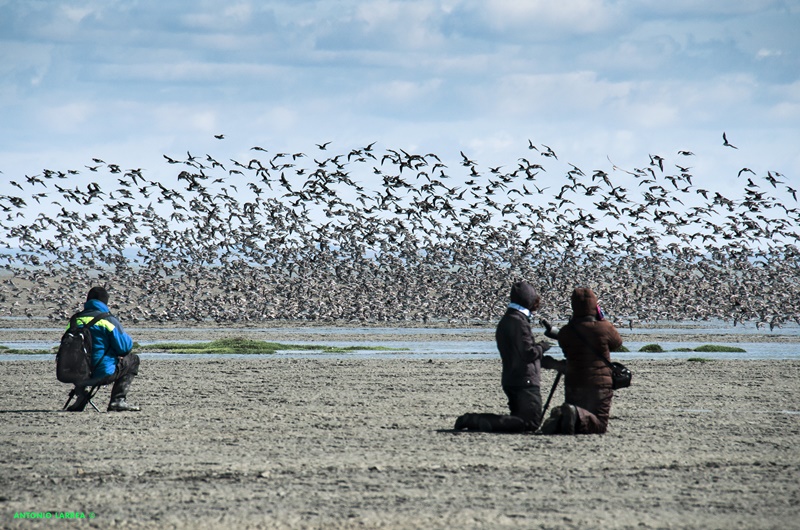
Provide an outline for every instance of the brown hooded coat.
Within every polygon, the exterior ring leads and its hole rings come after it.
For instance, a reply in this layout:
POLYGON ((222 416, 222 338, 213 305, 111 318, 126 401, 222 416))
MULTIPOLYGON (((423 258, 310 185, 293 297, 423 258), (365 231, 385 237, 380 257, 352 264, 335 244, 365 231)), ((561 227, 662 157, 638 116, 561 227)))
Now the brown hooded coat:
POLYGON ((573 314, 569 323, 558 332, 557 340, 566 358, 565 385, 565 396, 567 403, 577 406, 579 417, 576 433, 604 433, 607 428, 613 394, 610 368, 598 356, 598 351, 605 359, 610 361, 610 352, 619 348, 622 344, 621 336, 611 322, 597 319, 597 297, 590 288, 577 288, 572 293, 571 302, 573 314), (583 336, 585 341, 580 338, 579 334, 583 336))

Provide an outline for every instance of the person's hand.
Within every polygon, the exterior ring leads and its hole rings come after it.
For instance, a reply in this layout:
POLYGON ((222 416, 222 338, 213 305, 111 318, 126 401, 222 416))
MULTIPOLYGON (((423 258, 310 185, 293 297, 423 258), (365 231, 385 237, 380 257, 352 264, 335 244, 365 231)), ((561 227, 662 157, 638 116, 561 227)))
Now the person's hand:
POLYGON ((552 327, 550 323, 546 320, 545 319, 541 319, 539 324, 546 328, 545 329, 549 331, 552 327))
POLYGON ((542 353, 543 353, 547 351, 551 348, 551 344, 549 342, 545 341, 541 341, 536 344, 542 348, 542 353))
POLYGON ((548 355, 542 356, 541 366, 542 368, 555 370, 563 373, 566 367, 566 363, 563 361, 559 361, 548 355))

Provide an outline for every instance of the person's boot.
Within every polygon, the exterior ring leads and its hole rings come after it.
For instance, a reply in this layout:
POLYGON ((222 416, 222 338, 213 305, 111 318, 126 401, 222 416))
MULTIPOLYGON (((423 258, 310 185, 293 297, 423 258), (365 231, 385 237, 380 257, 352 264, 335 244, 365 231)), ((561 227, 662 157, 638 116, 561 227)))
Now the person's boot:
POLYGON ((576 427, 578 420, 578 415, 577 408, 573 405, 565 403, 561 408, 562 409, 561 414, 560 430, 562 434, 575 435, 576 427))
POLYGON ((460 431, 464 429, 473 430, 477 428, 475 417, 475 414, 469 413, 458 417, 455 423, 454 430, 460 431))
POLYGON ((559 434, 560 430, 562 410, 560 406, 551 410, 550 415, 542 424, 538 433, 545 435, 559 434))
POLYGON ((113 412, 139 411, 141 408, 126 401, 126 396, 133 378, 133 375, 127 375, 115 381, 111 391, 111 396, 107 411, 113 412))
POLYGON ((70 398, 71 400, 72 395, 76 395, 76 401, 71 405, 65 408, 67 411, 74 412, 78 412, 83 411, 90 400, 90 390, 84 387, 82 388, 75 388, 72 392, 70 398))
POLYGON ((118 399, 111 401, 107 409, 108 412, 116 412, 137 411, 141 410, 139 406, 132 404, 127 402, 125 398, 118 398, 118 399))

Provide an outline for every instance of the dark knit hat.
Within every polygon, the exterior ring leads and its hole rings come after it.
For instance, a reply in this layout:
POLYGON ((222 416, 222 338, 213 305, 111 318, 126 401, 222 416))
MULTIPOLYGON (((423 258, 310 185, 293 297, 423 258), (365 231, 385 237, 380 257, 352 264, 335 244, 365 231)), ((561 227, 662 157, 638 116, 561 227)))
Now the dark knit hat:
POLYGON ((99 286, 95 286, 90 289, 87 296, 87 301, 92 300, 97 300, 107 305, 109 300, 109 295, 107 291, 104 287, 99 286))

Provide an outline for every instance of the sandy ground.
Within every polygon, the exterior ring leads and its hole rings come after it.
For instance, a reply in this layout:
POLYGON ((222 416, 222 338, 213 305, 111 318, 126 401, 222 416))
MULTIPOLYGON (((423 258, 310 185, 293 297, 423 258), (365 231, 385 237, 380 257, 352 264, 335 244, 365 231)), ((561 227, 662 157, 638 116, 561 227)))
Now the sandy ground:
MULTIPOLYGON (((630 361, 635 383, 615 396, 609 434, 575 437, 448 432, 458 414, 469 411, 501 412, 506 405, 499 384, 499 360, 438 360, 225 358, 144 361, 129 398, 143 407, 140 413, 59 412, 68 388, 55 380, 51 361, 0 362, 0 476, 0 528, 64 527, 66 520, 15 520, 18 512, 81 512, 89 518, 77 526, 100 528, 800 528, 800 413, 800 361, 630 361)), ((95 400, 104 412, 109 389, 103 389, 95 400)), ((547 373, 543 391, 546 396, 553 374, 547 373)))

